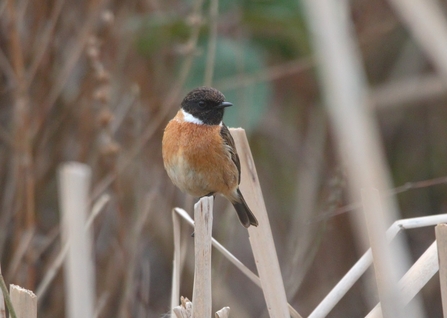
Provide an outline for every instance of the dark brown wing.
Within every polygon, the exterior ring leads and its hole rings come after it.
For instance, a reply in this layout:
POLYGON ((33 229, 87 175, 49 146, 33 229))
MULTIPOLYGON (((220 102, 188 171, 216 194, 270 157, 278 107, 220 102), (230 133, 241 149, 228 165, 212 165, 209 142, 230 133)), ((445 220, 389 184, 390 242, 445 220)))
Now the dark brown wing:
POLYGON ((235 144, 230 132, 227 126, 226 125, 222 123, 222 127, 220 133, 227 147, 230 152, 231 158, 238 170, 238 184, 240 183, 241 167, 239 158, 237 153, 235 144))

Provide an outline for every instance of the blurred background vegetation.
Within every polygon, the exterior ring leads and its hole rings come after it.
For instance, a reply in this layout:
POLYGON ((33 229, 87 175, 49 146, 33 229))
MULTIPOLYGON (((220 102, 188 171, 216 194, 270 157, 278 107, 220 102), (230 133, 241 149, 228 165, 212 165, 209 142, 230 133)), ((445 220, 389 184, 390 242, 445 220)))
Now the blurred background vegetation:
MULTIPOLYGON (((102 304, 99 317, 159 317, 168 312, 173 252, 171 208, 179 206, 191 211, 193 199, 182 194, 172 185, 163 168, 161 153, 161 140, 164 126, 177 111, 182 97, 190 89, 204 84, 210 68, 214 71, 211 83, 236 105, 226 111, 225 120, 228 126, 244 127, 248 133, 264 195, 290 304, 306 317, 364 251, 356 249, 349 213, 358 213, 347 208, 344 169, 336 154, 332 130, 321 101, 315 66, 300 2, 295 0, 258 1, 251 0, 219 2, 218 17, 213 16, 210 1, 142 0, 54 0, 50 1, 4 0, 0 5, 0 264, 7 281, 36 291, 60 251, 59 222, 56 171, 61 162, 74 160, 88 164, 93 170, 92 201, 107 192, 112 198, 95 221, 94 228, 98 304, 102 304), (135 236, 142 215, 147 215, 142 232, 135 236), (214 44, 214 63, 209 56, 214 44)), ((436 90, 419 98, 407 98, 396 84, 429 75, 434 69, 385 1, 353 0, 351 17, 366 71, 388 161, 395 185, 447 176, 447 100, 446 89, 436 90)), ((230 306, 234 317, 268 317, 261 291, 216 252, 213 256, 214 308, 230 306)), ((245 230, 240 225, 232 208, 217 198, 213 234, 251 269, 256 270, 245 230)), ((425 186, 398 194, 402 217, 413 217, 446 212, 445 182, 428 182, 425 186)), ((366 274, 335 308, 330 317, 363 317, 377 300, 377 295, 364 287, 370 284, 371 276, 366 274)), ((39 317, 64 317, 63 275, 60 270, 39 300, 39 317)), ((422 291, 428 317, 442 317, 438 278, 437 274, 422 291)), ((418 257, 434 239, 433 229, 420 229, 407 232, 413 258, 418 257)), ((193 258, 188 255, 185 259, 181 294, 191 298, 193 258)), ((190 255, 193 250, 192 230, 185 225, 183 234, 190 255)))

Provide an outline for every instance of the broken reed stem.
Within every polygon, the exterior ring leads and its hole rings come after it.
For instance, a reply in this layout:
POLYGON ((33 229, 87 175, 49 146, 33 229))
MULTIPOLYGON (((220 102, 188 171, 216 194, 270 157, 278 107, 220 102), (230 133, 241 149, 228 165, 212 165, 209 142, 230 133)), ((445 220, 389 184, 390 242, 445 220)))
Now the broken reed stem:
POLYGON ((180 305, 173 308, 171 318, 191 318, 192 316, 193 305, 191 301, 189 301, 189 299, 182 296, 181 296, 180 300, 181 304, 180 305))
POLYGON ((68 245, 68 254, 65 260, 65 284, 66 314, 68 318, 83 317, 93 317, 94 310, 95 290, 94 267, 92 257, 92 238, 89 231, 86 228, 91 176, 91 169, 87 165, 75 162, 69 162, 61 166, 59 170, 59 186, 60 208, 62 213, 61 220, 61 224, 63 243, 68 245))
POLYGON ((441 296, 443 312, 443 316, 447 318, 447 224, 439 224, 435 227, 436 239, 438 249, 439 269, 439 278, 440 282, 441 296))
POLYGON ((11 301, 13 305, 16 310, 17 316, 19 318, 37 318, 37 298, 35 294, 31 291, 16 285, 10 284, 10 293, 11 301))
POLYGON ((213 204, 214 198, 212 197, 203 197, 194 206, 195 229, 194 236, 195 258, 194 287, 193 288, 193 305, 192 318, 211 317, 212 309, 211 269, 211 244, 213 216, 213 204))
POLYGON ((179 217, 174 209, 172 212, 173 229, 174 243, 174 249, 173 268, 172 279, 171 302, 171 312, 173 312, 174 308, 178 306, 178 303, 180 295, 180 276, 181 268, 180 270, 181 264, 181 233, 180 222, 179 217))
MULTIPOLYGON (((254 273, 247 267, 229 251, 222 245, 216 239, 212 238, 212 243, 215 248, 220 252, 237 268, 246 276, 257 286, 262 289, 261 281, 258 276, 254 273)), ((194 228, 194 222, 187 212, 180 208, 174 208, 174 211, 185 220, 194 228)), ((301 318, 301 316, 289 303, 288 305, 289 313, 292 318, 301 318)))
POLYGON ((248 229, 250 242, 260 279, 264 296, 270 317, 290 317, 287 299, 278 259, 266 209, 254 162, 251 153, 250 147, 244 130, 240 128, 231 128, 230 131, 234 139, 241 164, 241 178, 240 189, 248 205, 256 216, 259 222, 259 227, 250 226, 248 229))
POLYGON ((215 318, 229 318, 230 316, 230 307, 225 307, 215 313, 215 318))

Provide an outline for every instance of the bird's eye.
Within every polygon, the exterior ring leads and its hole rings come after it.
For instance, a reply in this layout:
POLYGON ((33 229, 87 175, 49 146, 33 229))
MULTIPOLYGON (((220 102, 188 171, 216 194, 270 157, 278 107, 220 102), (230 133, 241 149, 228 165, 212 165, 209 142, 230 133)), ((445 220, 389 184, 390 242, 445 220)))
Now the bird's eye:
POLYGON ((201 108, 205 107, 206 103, 203 101, 199 101, 199 103, 198 103, 200 107, 203 107, 201 108))

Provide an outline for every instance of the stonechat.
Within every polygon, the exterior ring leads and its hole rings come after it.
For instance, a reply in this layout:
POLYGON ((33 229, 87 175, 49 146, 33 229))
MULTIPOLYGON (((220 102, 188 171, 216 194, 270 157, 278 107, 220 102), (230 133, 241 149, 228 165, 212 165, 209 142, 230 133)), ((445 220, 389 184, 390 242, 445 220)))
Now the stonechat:
POLYGON ((223 94, 214 88, 206 87, 199 87, 188 93, 181 103, 181 107, 177 114, 167 125, 164 132, 162 144, 162 152, 165 169, 173 183, 184 192, 196 197, 200 197, 221 194, 232 203, 243 226, 247 228, 251 225, 258 226, 258 221, 248 206, 239 188, 241 173, 241 167, 240 162, 233 139, 227 127, 222 121, 225 107, 233 106, 230 102, 226 102, 223 94))

